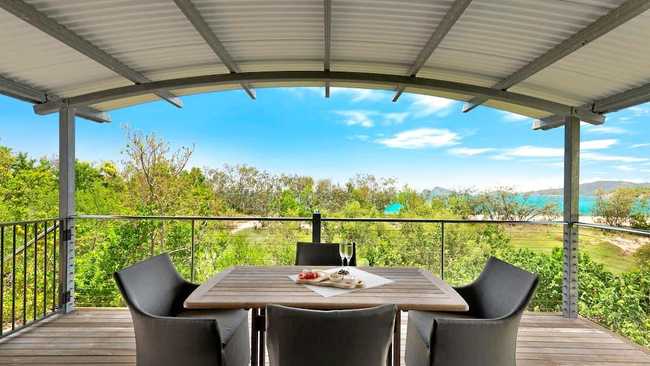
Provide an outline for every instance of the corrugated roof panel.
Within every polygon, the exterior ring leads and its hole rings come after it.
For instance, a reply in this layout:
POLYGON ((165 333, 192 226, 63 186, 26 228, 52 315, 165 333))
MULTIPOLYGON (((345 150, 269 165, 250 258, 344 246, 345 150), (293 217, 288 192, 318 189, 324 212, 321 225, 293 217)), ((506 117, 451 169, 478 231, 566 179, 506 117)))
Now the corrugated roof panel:
MULTIPOLYGON (((474 0, 419 72, 418 76, 484 86, 492 86, 622 4, 625 0, 474 0)), ((154 80, 224 73, 229 72, 172 0, 25 0, 47 15, 135 70, 154 80)), ((324 0, 191 0, 243 71, 322 70, 324 51, 324 0)), ((332 0, 331 70, 406 75, 429 38, 452 5, 453 0, 332 0)), ((642 15, 582 48, 512 88, 516 92, 572 105, 578 105, 650 82, 650 10, 642 15)), ((130 82, 4 11, 0 11, 0 48, 3 53, 0 59, 0 74, 46 91, 69 96, 131 84, 130 82)), ((100 104, 100 108, 111 109, 155 99, 150 95, 100 104)), ((538 116, 540 112, 488 101, 488 105, 538 116)), ((181 89, 180 94, 236 88, 232 86, 181 89)), ((324 85, 320 82, 298 83, 263 83, 259 87, 274 85, 324 85)), ((457 94, 452 97, 466 100, 469 96, 457 94)), ((426 94, 430 92, 412 89, 426 94)))
POLYGON ((621 92, 650 83, 650 10, 633 19, 533 76, 512 89, 522 93, 537 93, 541 90, 545 90, 547 99, 580 105, 621 92))
MULTIPOLYGON (((332 70, 347 71, 341 66, 351 63, 370 63, 402 65, 405 73, 414 62, 436 27, 451 6, 454 1, 420 1, 416 0, 402 1, 354 1, 334 0, 332 4, 332 70)), ((372 69, 366 71, 377 72, 372 69)))
POLYGON ((124 80, 111 71, 87 58, 83 55, 54 39, 5 11, 0 9, 0 49, 2 53, 0 60, 0 75, 19 81, 40 90, 65 96, 101 89, 127 85, 124 80))
POLYGON ((314 61, 323 59, 323 0, 244 1, 238 0, 194 0, 194 4, 211 28, 222 42, 235 61, 239 63, 249 62, 248 71, 259 71, 251 68, 250 65, 264 61, 274 62, 279 61, 314 61))
POLYGON ((192 65, 218 64, 220 61, 187 19, 171 0, 140 0, 136 1, 118 0, 95 0, 91 1, 75 0, 30 0, 26 1, 51 18, 117 59, 132 69, 142 73, 154 73, 161 70, 192 65))
POLYGON ((474 0, 425 65, 432 68, 456 68, 460 71, 484 75, 489 78, 504 79, 536 58, 621 4, 625 0, 599 1, 583 1, 579 2, 555 0, 474 0))

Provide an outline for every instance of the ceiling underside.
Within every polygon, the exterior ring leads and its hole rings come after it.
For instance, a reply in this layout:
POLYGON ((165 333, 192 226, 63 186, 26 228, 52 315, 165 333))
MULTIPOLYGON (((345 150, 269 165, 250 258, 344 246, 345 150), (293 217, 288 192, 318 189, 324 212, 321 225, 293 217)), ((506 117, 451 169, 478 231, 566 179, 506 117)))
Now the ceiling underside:
MULTIPOLYGON (((17 15, 8 9, 11 0, 0 0, 0 78, 54 98, 70 98, 90 93, 142 83, 234 72, 251 73, 266 71, 321 71, 325 70, 325 49, 329 49, 329 69, 333 72, 356 72, 418 77, 499 89, 566 105, 591 109, 595 103, 631 90, 641 90, 635 101, 647 101, 646 91, 650 78, 650 0, 544 0, 466 0, 454 22, 437 42, 422 64, 414 70, 414 64, 430 44, 432 35, 444 27, 460 0, 215 0, 30 0, 18 1, 86 42, 123 68, 116 71, 17 15), (627 6, 636 6, 636 14, 607 32, 584 43, 513 85, 500 89, 499 84, 521 70, 530 69, 530 64, 603 17, 627 6), (181 7, 188 2, 228 55, 219 54, 206 40, 181 7)), ((162 98, 158 93, 119 98, 89 105, 100 111, 108 111, 162 98)), ((507 101, 488 100, 482 104, 538 118, 548 117, 554 113, 507 101)), ((227 85, 181 87, 166 91, 177 96, 243 87, 241 82, 227 85)), ((468 101, 477 95, 407 86, 405 91, 439 96, 468 101)), ((251 83, 250 88, 290 86, 326 86, 324 81, 293 80, 251 83)), ((375 83, 331 81, 330 86, 397 89, 400 85, 379 85, 375 83)), ((35 103, 45 102, 24 98, 35 103)))

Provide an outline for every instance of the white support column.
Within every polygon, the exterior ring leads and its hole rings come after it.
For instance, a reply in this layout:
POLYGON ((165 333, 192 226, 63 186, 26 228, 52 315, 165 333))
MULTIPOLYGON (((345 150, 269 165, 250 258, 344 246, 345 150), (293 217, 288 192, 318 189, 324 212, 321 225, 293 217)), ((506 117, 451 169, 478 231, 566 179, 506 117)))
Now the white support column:
POLYGON ((69 218, 75 214, 75 109, 65 106, 59 110, 59 216, 63 221, 60 238, 60 301, 61 311, 66 313, 74 310, 74 289, 75 241, 74 220, 69 218))
POLYGON ((564 177, 564 223, 563 241, 564 263, 563 288, 563 315, 568 318, 577 318, 578 314, 577 304, 578 299, 578 227, 576 224, 579 220, 579 172, 580 140, 580 120, 575 117, 566 117, 564 126, 565 132, 564 177))

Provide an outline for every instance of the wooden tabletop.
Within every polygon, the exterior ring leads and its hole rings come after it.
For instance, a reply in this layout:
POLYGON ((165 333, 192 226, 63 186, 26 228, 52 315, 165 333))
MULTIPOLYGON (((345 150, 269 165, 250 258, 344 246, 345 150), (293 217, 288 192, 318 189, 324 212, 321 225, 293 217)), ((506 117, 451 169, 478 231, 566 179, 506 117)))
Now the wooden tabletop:
MULTIPOLYGON (((302 285, 294 283, 288 276, 299 273, 304 267, 296 266, 233 266, 216 275, 196 289, 185 301, 184 306, 189 309, 263 308, 269 304, 278 304, 295 307, 315 309, 340 309, 363 308, 386 304, 395 304, 401 310, 452 311, 468 311, 468 305, 456 291, 443 281, 427 271, 415 268, 357 267, 363 270, 392 280, 395 282, 378 287, 358 290, 350 293, 331 297, 323 297, 302 285)), ((333 267, 312 267, 325 269, 333 267)))

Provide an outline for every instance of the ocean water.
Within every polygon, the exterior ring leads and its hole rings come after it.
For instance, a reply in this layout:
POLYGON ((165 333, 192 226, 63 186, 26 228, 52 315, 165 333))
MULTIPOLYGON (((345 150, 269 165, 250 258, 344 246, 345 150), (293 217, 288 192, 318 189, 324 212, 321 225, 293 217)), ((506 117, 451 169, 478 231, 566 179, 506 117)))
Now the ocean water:
MULTIPOLYGON (((531 195, 527 197, 523 195, 517 195, 518 199, 522 202, 537 207, 543 207, 551 202, 557 205, 558 211, 561 214, 563 207, 563 196, 559 195, 531 195)), ((591 216, 593 213, 593 209, 597 201, 597 197, 584 195, 579 197, 579 214, 582 216, 591 216)), ((398 214, 403 206, 399 203, 392 203, 385 207, 384 214, 398 214)), ((646 209, 650 214, 650 207, 646 209)))
MULTIPOLYGON (((519 196, 521 200, 525 202, 530 205, 537 207, 542 207, 550 203, 556 204, 560 212, 562 211, 563 207, 563 196, 559 195, 532 195, 525 198, 524 196, 519 196)), ((597 197, 593 196, 579 196, 579 214, 585 216, 592 215, 593 209, 597 199, 597 197)))
MULTIPOLYGON (((555 203, 557 206, 560 213, 563 208, 563 197, 558 195, 537 195, 525 197, 521 195, 517 197, 523 202, 536 207, 542 207, 550 203, 555 203)), ((597 198, 594 196, 580 196, 579 203, 579 214, 585 216, 591 215, 597 198)), ((384 212, 386 214, 399 214, 403 206, 400 203, 394 202, 385 207, 384 212)))

